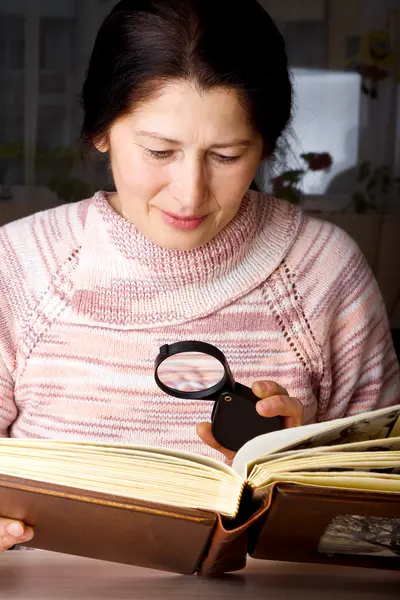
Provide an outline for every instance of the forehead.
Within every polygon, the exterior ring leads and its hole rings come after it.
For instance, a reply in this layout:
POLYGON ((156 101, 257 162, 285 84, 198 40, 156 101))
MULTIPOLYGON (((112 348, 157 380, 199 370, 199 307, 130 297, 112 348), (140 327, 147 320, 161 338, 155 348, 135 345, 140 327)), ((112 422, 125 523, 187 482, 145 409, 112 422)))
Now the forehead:
POLYGON ((156 96, 142 103, 127 116, 130 125, 135 130, 156 132, 175 140, 176 136, 197 135, 203 137, 227 136, 241 137, 254 135, 250 121, 241 98, 235 90, 224 88, 216 88, 206 91, 200 90, 193 84, 189 82, 169 82, 161 88, 156 96))

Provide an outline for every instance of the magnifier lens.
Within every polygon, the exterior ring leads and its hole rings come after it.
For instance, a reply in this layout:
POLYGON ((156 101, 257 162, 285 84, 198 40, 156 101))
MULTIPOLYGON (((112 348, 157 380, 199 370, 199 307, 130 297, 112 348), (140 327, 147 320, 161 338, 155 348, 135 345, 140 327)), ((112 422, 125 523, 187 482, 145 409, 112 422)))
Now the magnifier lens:
POLYGON ((173 390, 184 392, 200 392, 211 388, 221 382, 224 377, 224 367, 217 359, 207 354, 196 352, 184 352, 169 357, 161 363, 158 369, 158 376, 162 384, 173 390))

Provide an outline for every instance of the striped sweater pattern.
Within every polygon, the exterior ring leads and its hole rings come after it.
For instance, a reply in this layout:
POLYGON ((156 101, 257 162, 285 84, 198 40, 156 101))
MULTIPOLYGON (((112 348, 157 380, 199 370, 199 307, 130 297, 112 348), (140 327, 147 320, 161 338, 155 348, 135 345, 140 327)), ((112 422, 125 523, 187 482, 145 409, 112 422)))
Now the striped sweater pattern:
POLYGON ((307 422, 329 420, 400 402, 399 366, 392 345, 386 313, 374 277, 355 243, 338 227, 306 215, 294 205, 249 191, 233 221, 209 244, 191 251, 170 251, 152 243, 109 206, 106 193, 98 192, 93 198, 45 211, 0 228, 0 436, 121 442, 172 448, 221 458, 196 437, 195 423, 210 420, 212 402, 174 399, 160 391, 154 382, 154 361, 161 345, 192 339, 214 344, 225 353, 237 381, 249 385, 258 380, 274 380, 303 402, 307 422))

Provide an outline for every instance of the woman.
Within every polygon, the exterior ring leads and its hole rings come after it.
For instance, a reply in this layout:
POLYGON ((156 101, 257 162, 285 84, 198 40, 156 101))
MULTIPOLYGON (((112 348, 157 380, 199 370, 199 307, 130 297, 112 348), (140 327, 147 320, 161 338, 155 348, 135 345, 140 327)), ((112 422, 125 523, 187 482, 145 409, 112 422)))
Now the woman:
MULTIPOLYGON (((89 148, 108 154, 115 183, 115 194, 96 193, 95 198, 50 210, 1 229, 0 432, 2 436, 119 441, 177 448, 232 459, 232 454, 217 445, 210 432, 210 403, 172 399, 159 391, 153 379, 154 360, 160 345, 195 338, 215 345, 224 351, 237 379, 252 386, 260 400, 256 410, 265 417, 284 415, 287 428, 311 421, 332 419, 400 402, 399 374, 382 300, 370 270, 353 241, 333 225, 305 216, 294 206, 248 191, 259 164, 271 156, 290 118, 292 94, 284 44, 279 32, 256 0, 124 0, 116 6, 99 30, 83 90, 83 139, 89 148)), ((0 530, 2 549, 31 537, 32 529, 3 520, 0 530)))

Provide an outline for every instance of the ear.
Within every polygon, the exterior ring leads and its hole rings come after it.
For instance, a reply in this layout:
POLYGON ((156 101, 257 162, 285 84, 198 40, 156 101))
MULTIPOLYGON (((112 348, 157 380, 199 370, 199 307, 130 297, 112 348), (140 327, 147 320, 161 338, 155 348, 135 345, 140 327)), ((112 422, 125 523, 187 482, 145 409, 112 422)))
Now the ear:
POLYGON ((100 137, 102 138, 97 138, 93 140, 93 144, 96 149, 100 152, 102 153, 106 153, 109 151, 109 147, 108 138, 106 137, 100 137))

